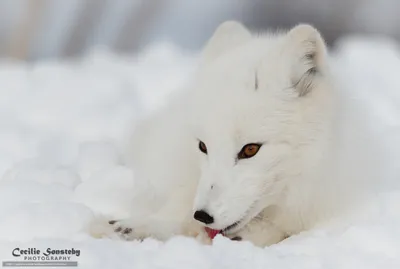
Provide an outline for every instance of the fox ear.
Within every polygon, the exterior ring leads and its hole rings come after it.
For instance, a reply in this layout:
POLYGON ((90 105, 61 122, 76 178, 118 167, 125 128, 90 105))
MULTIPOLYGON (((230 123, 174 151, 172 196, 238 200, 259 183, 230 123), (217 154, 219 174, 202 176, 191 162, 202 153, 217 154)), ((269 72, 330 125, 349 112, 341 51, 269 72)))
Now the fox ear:
POLYGON ((227 21, 218 26, 211 38, 204 47, 202 55, 202 60, 205 62, 211 61, 218 57, 225 51, 235 47, 251 39, 251 34, 241 23, 234 21, 227 21))
POLYGON ((312 90, 317 76, 321 75, 323 71, 327 56, 326 55, 326 46, 324 41, 317 29, 310 25, 305 24, 301 24, 296 26, 289 31, 287 35, 289 48, 291 59, 295 59, 292 63, 291 77, 294 87, 298 92, 300 96, 304 96, 312 90))

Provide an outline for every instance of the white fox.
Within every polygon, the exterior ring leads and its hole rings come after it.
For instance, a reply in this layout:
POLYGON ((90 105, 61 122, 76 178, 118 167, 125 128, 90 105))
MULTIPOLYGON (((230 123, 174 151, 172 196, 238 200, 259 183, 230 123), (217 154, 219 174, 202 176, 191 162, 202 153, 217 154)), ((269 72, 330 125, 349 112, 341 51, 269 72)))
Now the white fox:
POLYGON ((362 121, 353 121, 340 92, 335 86, 324 41, 318 31, 310 25, 301 24, 286 32, 253 34, 238 22, 229 21, 220 25, 204 49, 199 67, 194 77, 183 91, 178 92, 174 99, 164 108, 137 126, 129 149, 128 162, 134 169, 139 180, 149 187, 144 195, 135 198, 131 218, 124 220, 111 220, 109 225, 115 233, 127 239, 142 239, 150 236, 164 241, 174 235, 188 235, 210 242, 206 232, 215 231, 235 240, 247 240, 259 246, 267 246, 281 241, 287 237, 322 224, 343 213, 363 197, 365 187, 375 176, 377 161, 368 152, 375 156, 372 143, 362 127, 362 121), (353 128, 345 127, 350 121, 353 128))

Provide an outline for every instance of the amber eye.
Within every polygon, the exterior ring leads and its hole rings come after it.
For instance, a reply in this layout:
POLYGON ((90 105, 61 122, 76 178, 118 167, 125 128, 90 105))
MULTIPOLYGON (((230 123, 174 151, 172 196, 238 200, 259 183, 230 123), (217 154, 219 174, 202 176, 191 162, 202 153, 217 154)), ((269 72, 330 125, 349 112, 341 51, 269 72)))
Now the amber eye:
POLYGON ((204 144, 201 140, 199 143, 199 147, 200 151, 201 151, 206 154, 207 154, 207 148, 205 144, 205 142, 204 144))
POLYGON ((252 143, 244 146, 238 154, 238 159, 243 159, 250 158, 256 155, 259 150, 261 146, 261 144, 252 143))

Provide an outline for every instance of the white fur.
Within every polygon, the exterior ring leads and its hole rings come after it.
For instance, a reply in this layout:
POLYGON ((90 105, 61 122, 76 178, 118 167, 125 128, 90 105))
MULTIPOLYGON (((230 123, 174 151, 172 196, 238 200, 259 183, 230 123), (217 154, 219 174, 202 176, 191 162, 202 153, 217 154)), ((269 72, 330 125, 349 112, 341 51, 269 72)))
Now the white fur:
POLYGON ((347 133, 345 128, 352 116, 341 93, 333 83, 335 79, 329 68, 329 60, 324 42, 317 30, 308 25, 299 25, 287 32, 254 35, 237 22, 226 22, 219 27, 204 49, 201 63, 195 77, 184 91, 179 92, 166 108, 142 122, 136 129, 127 161, 133 167, 145 190, 143 196, 134 198, 132 219, 116 222, 117 227, 132 227, 133 231, 127 238, 140 238, 151 236, 161 239, 167 239, 176 233, 204 238, 203 225, 192 218, 195 210, 204 210, 214 217, 214 222, 208 226, 214 229, 223 229, 240 220, 236 227, 227 232, 226 236, 231 237, 239 236, 261 246, 276 243, 289 236, 322 224, 338 214, 342 214, 363 197, 376 175, 367 167, 378 166, 376 159, 363 153, 374 154, 373 143, 363 130, 363 121, 351 122, 354 129, 347 133), (253 158, 237 160, 237 154, 247 143, 264 143, 253 158), (201 152, 198 147, 199 139, 207 145, 208 155, 201 152))

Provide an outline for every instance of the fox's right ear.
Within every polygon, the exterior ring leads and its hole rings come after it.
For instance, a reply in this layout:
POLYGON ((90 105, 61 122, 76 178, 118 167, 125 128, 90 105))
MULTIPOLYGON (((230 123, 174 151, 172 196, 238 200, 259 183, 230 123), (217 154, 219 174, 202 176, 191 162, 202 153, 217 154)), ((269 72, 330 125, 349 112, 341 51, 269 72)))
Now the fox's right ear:
POLYGON ((213 60, 219 56, 225 51, 235 47, 251 39, 251 34, 241 23, 234 21, 227 21, 218 26, 218 27, 211 38, 207 43, 204 48, 202 54, 202 62, 208 62, 213 60))
POLYGON ((300 24, 291 29, 288 33, 287 43, 288 45, 286 49, 288 53, 292 56, 292 75, 292 81, 294 86, 298 92, 299 96, 303 96, 310 92, 313 88, 316 77, 323 75, 323 72, 326 67, 327 55, 327 50, 325 42, 318 30, 312 26, 307 24, 300 24))

